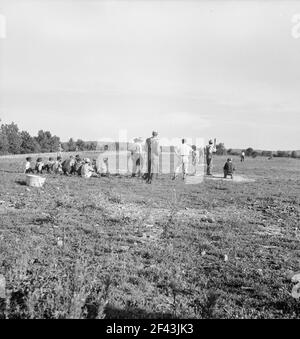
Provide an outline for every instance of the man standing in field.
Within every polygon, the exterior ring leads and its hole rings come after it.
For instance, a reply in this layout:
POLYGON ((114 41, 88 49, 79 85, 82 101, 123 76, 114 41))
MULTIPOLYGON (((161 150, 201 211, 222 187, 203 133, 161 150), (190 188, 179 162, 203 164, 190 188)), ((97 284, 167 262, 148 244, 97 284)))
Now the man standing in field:
POLYGON ((189 158, 189 156, 192 151, 192 147, 186 144, 186 139, 182 139, 182 143, 176 151, 176 154, 180 156, 180 163, 178 167, 176 169, 174 175, 172 179, 175 180, 179 171, 180 171, 180 168, 182 168, 182 172, 183 178, 182 178, 184 181, 188 172, 189 158))
POLYGON ((131 152, 131 156, 133 165, 132 172, 132 177, 134 177, 137 175, 136 174, 140 177, 142 174, 144 163, 143 150, 142 139, 140 138, 135 138, 133 148, 131 152))
POLYGON ((145 148, 147 155, 147 162, 148 172, 146 177, 145 178, 147 183, 151 184, 153 179, 153 175, 156 174, 156 178, 158 177, 159 169, 159 159, 161 150, 160 149, 160 144, 158 136, 158 132, 154 131, 152 133, 152 137, 147 139, 146 140, 145 148))
POLYGON ((244 162, 245 160, 245 153, 246 152, 242 151, 241 156, 241 162, 244 162))
POLYGON ((207 175, 212 175, 211 172, 212 167, 212 163, 213 153, 217 152, 216 151, 216 139, 214 139, 214 143, 212 140, 209 140, 209 144, 206 147, 206 155, 207 171, 207 175))

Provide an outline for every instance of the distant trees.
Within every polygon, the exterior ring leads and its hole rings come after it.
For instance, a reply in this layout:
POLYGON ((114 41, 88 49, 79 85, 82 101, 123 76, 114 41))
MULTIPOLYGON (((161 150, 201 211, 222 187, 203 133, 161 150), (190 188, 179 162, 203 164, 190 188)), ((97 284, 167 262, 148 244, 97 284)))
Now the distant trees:
POLYGON ((13 121, 11 124, 6 124, 1 126, 2 133, 6 136, 8 143, 8 153, 15 154, 17 154, 21 152, 22 137, 18 127, 13 121))
POLYGON ((252 154, 254 151, 254 149, 250 147, 246 149, 245 154, 247 156, 252 156, 252 154))
POLYGON ((35 138, 30 135, 27 131, 22 131, 21 134, 22 143, 21 146, 21 152, 22 154, 33 153, 37 153, 41 152, 41 147, 39 143, 37 142, 35 138))
POLYGON ((88 142, 84 143, 86 144, 86 150, 95 151, 97 148, 97 142, 88 142))
POLYGON ((77 150, 81 151, 85 150, 85 142, 83 140, 79 139, 76 141, 76 144, 77 150))
POLYGON ((292 154, 290 153, 292 152, 284 151, 279 150, 278 152, 277 150, 276 156, 279 157, 288 157, 292 154))
POLYGON ((235 150, 230 148, 230 149, 227 150, 227 153, 228 155, 237 156, 241 154, 241 151, 239 150, 235 150))
POLYGON ((66 149, 64 150, 69 151, 76 151, 76 142, 72 139, 74 138, 70 138, 66 145, 66 149))
POLYGON ((220 155, 224 155, 227 154, 227 153, 224 143, 220 143, 216 145, 216 154, 220 155))
POLYGON ((300 158, 300 151, 292 151, 291 156, 293 158, 300 158))
POLYGON ((60 147, 60 138, 56 136, 52 136, 50 132, 41 130, 39 131, 37 136, 33 137, 26 131, 20 131, 17 125, 13 122, 9 124, 2 124, 0 127, 0 154, 25 154, 29 153, 50 152, 58 152, 60 147))
MULTIPOLYGON (((50 152, 71 151, 93 151, 97 150, 97 142, 89 141, 87 142, 81 139, 75 140, 71 137, 68 142, 61 143, 59 136, 52 135, 50 131, 39 130, 37 136, 31 136, 29 132, 25 131, 20 131, 17 125, 13 121, 9 124, 1 124, 0 129, 0 155, 9 154, 21 154, 50 152)), ((273 157, 271 156, 282 157, 300 158, 300 151, 280 151, 275 152, 269 151, 259 151, 249 147, 244 151, 246 156, 250 156, 254 157, 258 156, 273 157)), ((238 149, 231 149, 226 150, 224 143, 220 143, 216 145, 216 154, 221 155, 241 155, 242 150, 238 149)))
POLYGON ((8 139, 4 130, 2 126, 1 125, 0 132, 0 154, 7 154, 9 150, 9 144, 8 139))
POLYGON ((262 151, 261 155, 265 157, 272 157, 273 156, 273 152, 271 151, 262 151))
POLYGON ((70 138, 68 142, 62 143, 62 147, 65 152, 72 151, 93 151, 97 149, 97 143, 95 142, 87 142, 80 139, 79 139, 75 142, 73 138, 70 138))
POLYGON ((296 159, 296 158, 300 159, 300 150, 288 151, 284 151, 280 150, 276 151, 260 150, 255 150, 251 147, 250 147, 245 150, 237 149, 233 149, 229 148, 227 151, 227 154, 230 155, 236 156, 240 155, 242 151, 244 151, 246 156, 250 156, 254 158, 258 156, 269 157, 267 158, 278 157, 288 157, 296 159))
POLYGON ((35 139, 40 146, 41 150, 41 152, 58 152, 60 147, 60 138, 56 136, 52 136, 50 132, 48 131, 39 130, 37 138, 36 136, 35 139))

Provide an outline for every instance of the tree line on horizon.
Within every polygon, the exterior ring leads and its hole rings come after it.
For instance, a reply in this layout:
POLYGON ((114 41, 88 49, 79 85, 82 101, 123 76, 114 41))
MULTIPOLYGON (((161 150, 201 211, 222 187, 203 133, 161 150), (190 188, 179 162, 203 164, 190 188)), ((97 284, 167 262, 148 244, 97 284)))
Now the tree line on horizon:
POLYGON ((251 147, 250 147, 246 149, 236 150, 231 148, 227 149, 225 147, 224 143, 219 143, 216 147, 217 151, 215 152, 219 155, 225 155, 240 156, 241 152, 245 152, 245 156, 252 157, 254 158, 258 156, 269 157, 267 158, 278 157, 283 157, 300 158, 300 150, 296 151, 297 150, 291 151, 284 151, 280 150, 276 151, 260 150, 255 150, 251 147))
MULTIPOLYGON (((25 131, 20 131, 17 124, 13 122, 9 124, 1 124, 0 129, 0 155, 13 154, 47 153, 65 151, 63 152, 74 151, 92 151, 97 149, 97 142, 91 141, 86 141, 79 139, 76 141, 71 137, 68 142, 61 142, 59 137, 51 134, 51 131, 39 130, 37 136, 31 136, 29 132, 25 131)), ((246 156, 249 156, 254 158, 258 156, 270 157, 283 157, 300 158, 300 151, 279 151, 275 152, 271 151, 258 151, 250 147, 244 150, 226 149, 224 143, 220 143, 216 145, 216 155, 240 155, 243 150, 246 156)))
POLYGON ((21 131, 16 123, 12 122, 9 124, 1 124, 0 129, 0 155, 13 154, 49 153, 64 151, 75 151, 96 150, 97 144, 96 142, 86 142, 80 139, 76 141, 70 138, 68 142, 62 142, 58 136, 52 135, 50 131, 39 130, 37 136, 31 136, 29 132, 25 131, 21 131))

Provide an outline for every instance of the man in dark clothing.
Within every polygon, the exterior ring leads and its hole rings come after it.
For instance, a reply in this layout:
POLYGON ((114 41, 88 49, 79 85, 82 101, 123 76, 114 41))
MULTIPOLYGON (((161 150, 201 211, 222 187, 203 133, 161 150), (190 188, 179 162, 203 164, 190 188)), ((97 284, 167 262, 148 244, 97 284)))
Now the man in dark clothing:
POLYGON ((151 141, 152 137, 150 137, 146 139, 146 141, 145 148, 147 152, 147 172, 143 175, 143 179, 147 180, 147 183, 150 179, 151 171, 151 141))
POLYGON ((234 166, 232 162, 232 159, 230 158, 228 158, 225 164, 223 170, 224 168, 224 178, 226 179, 228 175, 232 177, 230 178, 233 179, 233 173, 235 170, 234 166))
POLYGON ((151 184, 155 174, 156 178, 158 178, 159 170, 159 159, 161 150, 160 148, 160 144, 158 136, 158 132, 154 131, 152 133, 152 137, 147 139, 146 140, 145 148, 147 155, 147 163, 148 171, 146 179, 147 184, 151 184))
POLYGON ((206 147, 206 155, 207 171, 207 175, 212 175, 211 173, 212 165, 213 153, 217 152, 216 151, 216 138, 213 143, 213 140, 209 140, 209 144, 206 147))

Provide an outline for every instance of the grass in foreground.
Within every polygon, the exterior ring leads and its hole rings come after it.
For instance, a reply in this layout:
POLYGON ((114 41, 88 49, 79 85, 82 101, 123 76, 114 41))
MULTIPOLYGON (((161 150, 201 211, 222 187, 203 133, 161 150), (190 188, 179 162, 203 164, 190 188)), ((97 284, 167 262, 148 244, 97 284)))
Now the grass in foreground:
MULTIPOLYGON (((299 318, 300 302, 290 295, 294 285, 291 281, 292 275, 300 270, 299 240, 300 202, 299 160, 289 159, 275 159, 271 161, 258 158, 249 160, 244 164, 236 163, 239 173, 257 180, 250 183, 233 183, 229 181, 206 181, 198 185, 184 185, 179 181, 173 182, 165 175, 152 185, 146 185, 142 180, 120 177, 83 179, 78 177, 69 177, 48 175, 45 186, 41 189, 28 188, 22 184, 23 174, 0 172, 0 273, 6 280, 5 294, 0 301, 0 317, 5 318, 299 318)), ((0 168, 10 171, 14 164, 14 158, 0 162, 0 168)), ((224 158, 218 156, 215 160, 215 169, 220 171, 224 158)))

